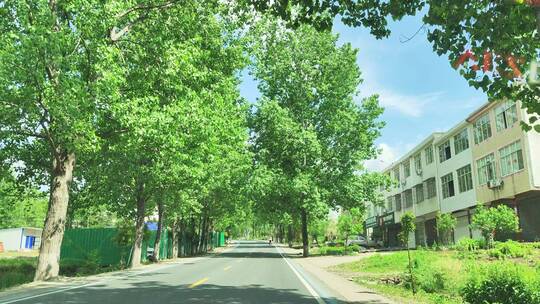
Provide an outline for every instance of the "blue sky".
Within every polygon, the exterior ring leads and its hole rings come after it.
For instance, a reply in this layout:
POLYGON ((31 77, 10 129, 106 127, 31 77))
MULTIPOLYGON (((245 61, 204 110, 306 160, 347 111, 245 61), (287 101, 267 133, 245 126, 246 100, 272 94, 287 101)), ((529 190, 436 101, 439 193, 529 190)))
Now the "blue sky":
MULTIPOLYGON (((433 132, 447 130, 464 118, 488 99, 484 93, 468 86, 467 82, 450 65, 447 56, 439 56, 433 52, 431 44, 427 41, 426 33, 422 31, 408 42, 401 42, 408 37, 412 36, 422 25, 420 16, 406 18, 397 22, 391 22, 390 27, 392 33, 389 38, 378 40, 370 35, 369 30, 362 28, 350 28, 339 23, 334 26, 334 32, 339 35, 341 43, 349 42, 359 50, 357 61, 362 73, 364 81, 359 88, 361 96, 380 94, 380 104, 386 108, 382 118, 387 123, 376 143, 383 151, 377 160, 368 161, 366 165, 373 170, 380 170, 402 155, 433 132)), ((248 75, 244 75, 240 94, 254 103, 259 95, 255 83, 248 75)))

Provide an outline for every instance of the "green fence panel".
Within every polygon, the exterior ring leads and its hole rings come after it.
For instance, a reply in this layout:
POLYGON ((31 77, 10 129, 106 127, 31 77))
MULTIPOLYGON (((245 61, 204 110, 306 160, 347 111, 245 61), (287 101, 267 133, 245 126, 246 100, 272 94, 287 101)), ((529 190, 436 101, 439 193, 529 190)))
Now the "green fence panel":
POLYGON ((103 266, 110 265, 117 265, 122 263, 127 264, 132 246, 122 246, 117 243, 118 228, 76 228, 74 229, 66 229, 61 247, 61 262, 69 263, 70 262, 77 262, 94 261, 103 266))
POLYGON ((224 232, 220 232, 219 235, 219 247, 225 246, 225 237, 224 232))
MULTIPOLYGON (((164 230, 161 235, 159 259, 162 260, 167 259, 172 257, 172 238, 171 234, 168 230, 164 230)), ((157 231, 147 231, 142 245, 141 252, 141 257, 142 261, 146 261, 149 253, 151 252, 155 242, 157 231)))

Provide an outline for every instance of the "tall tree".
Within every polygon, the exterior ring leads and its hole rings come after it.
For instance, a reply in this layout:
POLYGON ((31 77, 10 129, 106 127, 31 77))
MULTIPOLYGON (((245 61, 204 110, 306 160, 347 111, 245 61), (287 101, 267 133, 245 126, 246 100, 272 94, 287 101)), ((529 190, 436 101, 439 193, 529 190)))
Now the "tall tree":
POLYGON ((256 165, 267 172, 271 184, 279 184, 278 193, 286 207, 285 211, 300 217, 302 229, 303 249, 304 256, 309 255, 308 232, 308 217, 326 213, 329 207, 338 205, 346 207, 361 206, 369 191, 362 191, 364 182, 360 174, 363 160, 373 157, 376 153, 373 142, 383 124, 376 120, 382 112, 375 95, 357 104, 354 99, 361 81, 359 68, 356 63, 356 51, 348 44, 337 46, 337 37, 328 32, 317 32, 313 27, 301 26, 295 30, 286 29, 273 21, 262 25, 260 29, 266 34, 256 41, 254 48, 255 60, 253 74, 258 81, 262 96, 252 120, 254 152, 256 165))
POLYGON ((0 40, 0 145, 12 163, 19 162, 20 176, 39 185, 49 185, 49 200, 35 278, 41 280, 49 279, 58 275, 59 268, 60 246, 62 241, 69 198, 69 188, 73 177, 76 158, 82 153, 94 150, 98 143, 96 124, 107 105, 114 102, 119 82, 118 53, 103 36, 110 21, 110 16, 103 6, 93 1, 76 1, 70 2, 50 0, 46 1, 1 1, 0 6, 0 30, 3 34, 0 40))
MULTIPOLYGON (((245 62, 242 43, 233 33, 229 24, 216 16, 216 7, 207 7, 196 1, 192 1, 187 5, 173 5, 167 8, 153 10, 144 20, 144 26, 123 35, 115 37, 115 45, 120 49, 126 68, 126 81, 119 91, 125 102, 109 109, 111 114, 102 120, 102 132, 107 138, 89 170, 93 170, 90 183, 104 202, 108 201, 119 216, 135 219, 132 267, 140 264, 141 250, 145 217, 153 212, 155 204, 172 220, 188 213, 202 217, 200 223, 205 233, 211 226, 211 211, 219 210, 213 203, 227 201, 223 196, 233 192, 229 183, 236 182, 234 176, 242 167, 247 136, 246 119, 246 106, 239 100, 237 71, 243 67, 245 62)), ((204 233, 198 233, 200 238, 198 245, 206 241, 204 233)))

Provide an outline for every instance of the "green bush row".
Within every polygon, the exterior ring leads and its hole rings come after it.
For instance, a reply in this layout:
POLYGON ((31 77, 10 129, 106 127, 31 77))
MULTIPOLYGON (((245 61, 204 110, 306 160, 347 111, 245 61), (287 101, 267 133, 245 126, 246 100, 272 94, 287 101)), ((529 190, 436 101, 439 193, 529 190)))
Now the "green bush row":
POLYGON ((488 251, 488 255, 495 258, 499 259, 512 258, 519 258, 524 257, 532 253, 532 249, 527 245, 523 244, 513 241, 508 241, 504 242, 495 242, 494 248, 493 248, 488 251))
POLYGON ((14 286, 30 282, 32 281, 35 273, 36 258, 25 258, 21 257, 21 258, 4 259, 0 259, 0 290, 14 286))
MULTIPOLYGON (((21 258, 5 259, 0 259, 0 290, 19 285, 31 282, 33 281, 37 259, 32 257, 33 258, 19 257, 21 258)), ((97 274, 104 272, 117 270, 121 268, 120 266, 100 266, 95 259, 89 259, 85 261, 76 261, 62 260, 60 264, 60 275, 67 276, 77 276, 97 274)))
POLYGON ((359 252, 361 249, 361 247, 357 245, 352 245, 348 246, 339 247, 335 246, 323 246, 319 248, 319 253, 322 255, 346 255, 350 254, 354 252, 359 252))

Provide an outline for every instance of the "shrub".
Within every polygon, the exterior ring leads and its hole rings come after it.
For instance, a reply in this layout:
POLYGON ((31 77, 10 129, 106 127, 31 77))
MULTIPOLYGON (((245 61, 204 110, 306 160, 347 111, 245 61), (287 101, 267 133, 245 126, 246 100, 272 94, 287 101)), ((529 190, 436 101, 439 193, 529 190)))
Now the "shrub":
POLYGON ((492 303, 505 304, 536 304, 540 303, 540 298, 532 283, 528 282, 522 269, 510 263, 496 263, 482 268, 476 269, 460 292, 465 302, 473 304, 488 304, 492 303))
POLYGON ((487 251, 488 256, 497 259, 505 259, 506 257, 506 255, 502 253, 500 249, 494 248, 491 249, 487 251))
POLYGON ((440 211, 437 215, 436 220, 436 226, 439 233, 439 239, 442 245, 448 245, 450 242, 453 229, 455 229, 457 223, 457 219, 449 213, 441 214, 440 211))
POLYGON ((349 246, 348 245, 347 249, 352 252, 360 252, 362 249, 362 247, 356 244, 353 244, 349 246))
POLYGON ((475 251, 482 248, 481 243, 480 241, 469 238, 461 238, 456 244, 455 248, 459 251, 464 252, 468 252, 475 251))
POLYGON ((319 248, 319 253, 322 255, 344 255, 348 254, 352 252, 352 249, 349 248, 353 246, 345 247, 339 247, 327 246, 323 246, 319 248))
POLYGON ((493 242, 496 236, 507 236, 519 230, 519 219, 513 210, 504 205, 499 205, 496 207, 486 208, 482 205, 478 205, 476 212, 473 216, 472 221, 472 227, 480 230, 489 248, 491 248, 493 242))
MULTIPOLYGON (((416 288, 428 293, 434 293, 442 291, 446 289, 448 280, 446 273, 442 270, 434 267, 430 264, 421 262, 415 259, 415 266, 413 274, 413 277, 416 288)), ((404 275, 402 279, 403 283, 406 288, 411 289, 412 287, 412 283, 410 275, 404 275)))
POLYGON ((500 259, 509 257, 510 258, 520 258, 525 256, 531 254, 530 249, 525 245, 519 243, 515 241, 510 240, 505 242, 496 242, 494 248, 488 251, 488 256, 500 259))

